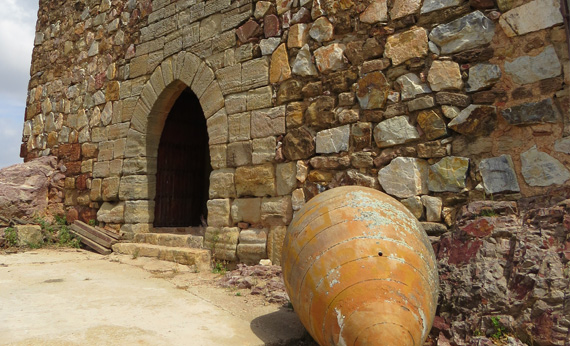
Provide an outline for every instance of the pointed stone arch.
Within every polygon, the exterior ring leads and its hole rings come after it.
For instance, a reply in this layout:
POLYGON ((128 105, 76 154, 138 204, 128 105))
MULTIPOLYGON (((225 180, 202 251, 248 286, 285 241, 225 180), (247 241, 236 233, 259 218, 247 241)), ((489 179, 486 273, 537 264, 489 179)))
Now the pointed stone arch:
POLYGON ((151 230, 154 216, 154 200, 156 189, 155 178, 158 149, 162 132, 170 110, 183 91, 188 88, 195 94, 198 99, 207 122, 207 128, 211 144, 216 143, 216 138, 220 138, 220 132, 225 135, 227 142, 227 124, 223 125, 227 120, 223 94, 213 71, 207 64, 194 54, 187 52, 182 52, 165 60, 157 67, 143 87, 133 112, 126 140, 125 161, 121 183, 121 189, 130 190, 130 194, 124 194, 125 204, 125 224, 140 225, 132 228, 134 232, 147 232, 151 230))

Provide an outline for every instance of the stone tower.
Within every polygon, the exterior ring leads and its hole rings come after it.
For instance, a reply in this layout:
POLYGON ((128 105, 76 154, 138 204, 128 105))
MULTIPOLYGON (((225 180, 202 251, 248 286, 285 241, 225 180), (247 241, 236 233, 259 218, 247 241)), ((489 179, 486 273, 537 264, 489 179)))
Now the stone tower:
POLYGON ((55 154, 66 167, 65 206, 70 218, 95 219, 103 226, 130 235, 166 228, 183 229, 207 225, 206 241, 220 241, 216 256, 223 260, 249 262, 268 257, 278 264, 283 236, 294 212, 315 194, 336 186, 355 184, 380 189, 402 201, 425 225, 443 231, 454 223, 455 211, 469 200, 516 200, 555 192, 569 194, 570 132, 568 39, 559 0, 448 0, 340 0, 238 0, 41 0, 23 135, 22 156, 26 159, 55 154))

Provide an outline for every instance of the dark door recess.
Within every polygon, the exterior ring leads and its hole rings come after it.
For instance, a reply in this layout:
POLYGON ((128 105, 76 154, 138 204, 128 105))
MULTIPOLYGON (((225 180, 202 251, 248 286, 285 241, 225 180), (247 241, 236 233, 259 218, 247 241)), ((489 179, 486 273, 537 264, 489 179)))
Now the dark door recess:
POLYGON ((206 203, 208 199, 209 177, 211 170, 206 121, 198 99, 188 87, 180 96, 172 108, 166 120, 158 151, 157 166, 157 181, 154 227, 184 227, 201 225, 201 220, 206 218, 207 214, 206 203))

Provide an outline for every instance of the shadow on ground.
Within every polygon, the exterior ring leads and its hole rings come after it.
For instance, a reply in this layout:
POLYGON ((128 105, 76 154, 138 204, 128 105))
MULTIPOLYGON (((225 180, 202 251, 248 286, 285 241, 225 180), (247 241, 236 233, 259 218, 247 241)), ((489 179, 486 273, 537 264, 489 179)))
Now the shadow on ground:
POLYGON ((250 325, 251 329, 257 337, 264 341, 266 346, 319 346, 316 343, 305 329, 294 311, 288 308, 281 307, 278 311, 254 318, 250 325))

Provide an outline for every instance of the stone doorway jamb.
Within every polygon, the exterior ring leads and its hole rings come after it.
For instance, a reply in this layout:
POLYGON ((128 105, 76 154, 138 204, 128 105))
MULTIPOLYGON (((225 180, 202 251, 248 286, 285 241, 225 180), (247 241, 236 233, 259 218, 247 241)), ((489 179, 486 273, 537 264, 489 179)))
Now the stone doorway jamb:
POLYGON ((154 208, 154 197, 156 190, 156 183, 155 179, 158 148, 165 122, 171 108, 184 89, 190 88, 198 98, 207 122, 207 129, 210 138, 223 127, 222 122, 227 120, 224 99, 214 73, 210 67, 197 56, 188 52, 182 52, 165 60, 156 68, 143 88, 134 110, 127 136, 125 157, 134 161, 137 169, 133 170, 124 166, 121 181, 121 186, 128 186, 132 192, 125 201, 125 232, 140 233, 152 232, 153 228, 154 208))

